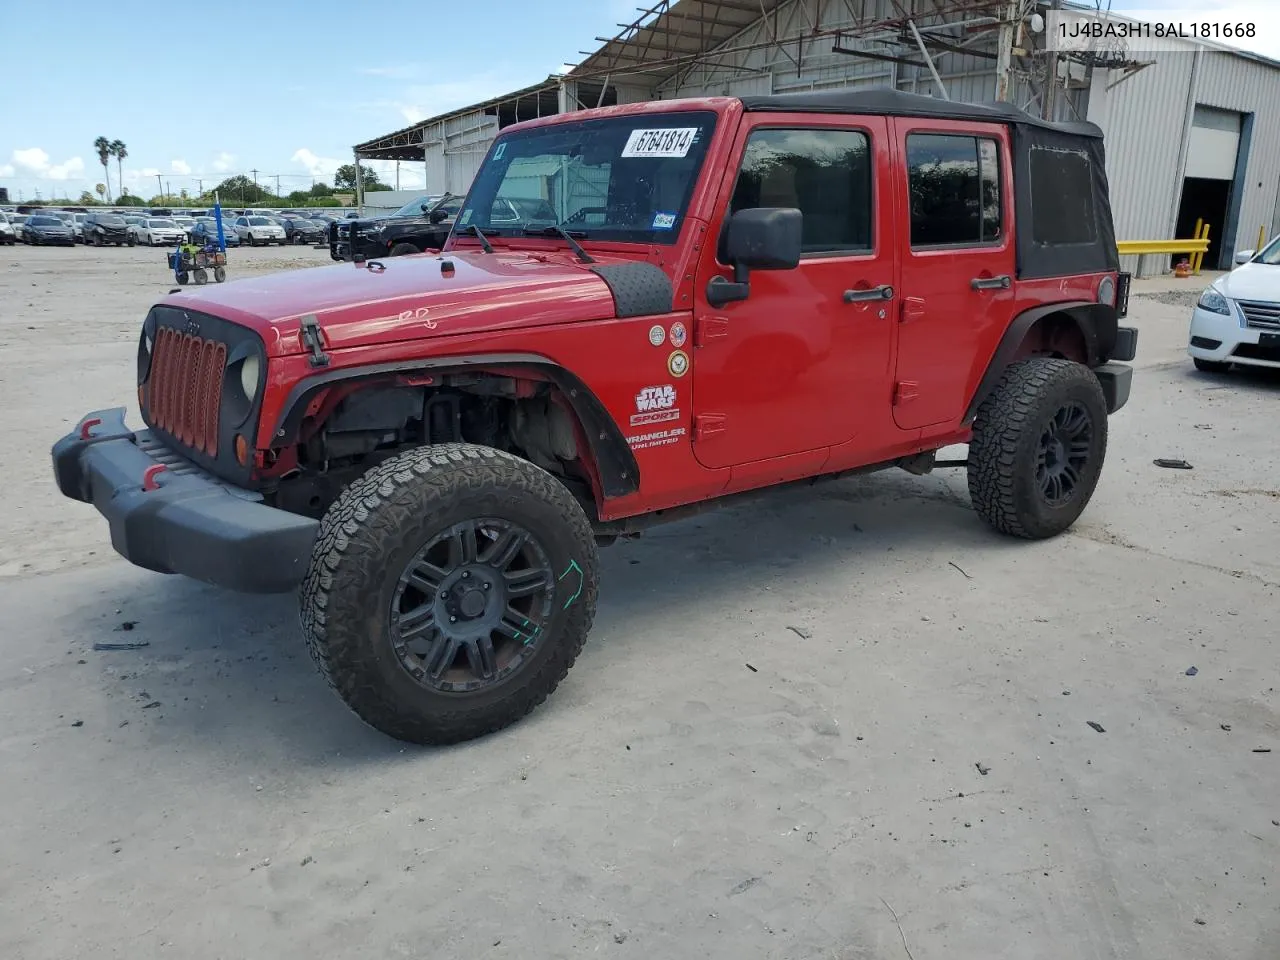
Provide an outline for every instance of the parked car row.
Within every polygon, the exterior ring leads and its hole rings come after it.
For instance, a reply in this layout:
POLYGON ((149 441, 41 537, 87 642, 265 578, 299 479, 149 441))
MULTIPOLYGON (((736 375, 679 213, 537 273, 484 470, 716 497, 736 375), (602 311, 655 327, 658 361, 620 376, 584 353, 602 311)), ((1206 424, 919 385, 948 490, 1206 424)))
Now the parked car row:
MULTIPOLYGON (((168 216, 100 212, 80 213, 53 211, 46 213, 20 214, 0 211, 0 245, 12 245, 16 243, 73 245, 78 242, 93 246, 124 245, 174 246, 182 242, 205 243, 217 241, 217 221, 212 215, 190 216, 180 214, 168 216)), ((223 236, 227 246, 302 243, 318 244, 325 241, 329 227, 336 219, 325 215, 305 216, 301 214, 253 214, 223 217, 223 236)))
MULTIPOLYGON (((148 211, 92 211, 38 210, 26 213, 0 210, 0 245, 12 245, 19 242, 36 244, 137 245, 165 246, 185 242, 208 242, 217 238, 216 220, 208 210, 180 212, 160 208, 148 211), (31 229, 25 227, 34 219, 31 229)), ((330 224, 340 219, 330 212, 286 210, 281 212, 251 209, 223 211, 223 237, 228 246, 297 243, 325 243, 330 224)))

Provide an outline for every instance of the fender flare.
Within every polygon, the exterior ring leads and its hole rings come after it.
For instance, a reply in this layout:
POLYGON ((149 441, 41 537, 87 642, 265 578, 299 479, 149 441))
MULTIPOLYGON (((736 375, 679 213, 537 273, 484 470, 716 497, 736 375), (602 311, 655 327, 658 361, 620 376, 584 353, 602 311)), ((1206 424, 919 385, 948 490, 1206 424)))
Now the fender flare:
POLYGON ((339 383, 388 375, 424 373, 441 374, 464 372, 480 367, 524 368, 537 372, 559 387, 580 422, 598 473, 602 496, 611 499, 635 493, 639 488, 639 468, 633 452, 619 427, 603 404, 579 377, 551 359, 536 354, 483 354, 386 363, 324 371, 305 378, 293 386, 275 423, 263 446, 278 447, 296 442, 307 407, 317 391, 339 383))
POLYGON ((1039 306, 1026 310, 1014 317, 1006 329, 978 386, 967 407, 962 423, 972 423, 982 402, 993 392, 1005 370, 1014 360, 1025 337, 1038 321, 1055 314, 1062 314, 1072 320, 1083 337, 1086 351, 1085 364, 1091 368, 1105 362, 1115 348, 1118 325, 1117 312, 1111 304, 1084 301, 1069 301, 1039 306))

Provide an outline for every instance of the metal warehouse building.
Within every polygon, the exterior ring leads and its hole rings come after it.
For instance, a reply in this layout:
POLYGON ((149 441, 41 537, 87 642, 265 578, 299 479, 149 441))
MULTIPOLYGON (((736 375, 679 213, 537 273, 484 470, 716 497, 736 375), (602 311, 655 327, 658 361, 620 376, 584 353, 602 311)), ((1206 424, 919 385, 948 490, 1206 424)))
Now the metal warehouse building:
MULTIPOLYGON (((356 158, 423 162, 428 192, 465 192, 498 130, 518 121, 599 106, 694 96, 763 94, 838 88, 889 88, 965 101, 1007 100, 1042 117, 1091 120, 1104 129, 1117 237, 1128 241, 1190 237, 1198 219, 1211 225, 1207 266, 1228 266, 1234 249, 1254 247, 1260 232, 1275 235, 1280 177, 1280 63, 1226 48, 1192 41, 1164 41, 1152 52, 1110 41, 1079 51, 1050 51, 1045 39, 1061 11, 1035 2, 994 3, 959 0, 661 0, 599 44, 573 71, 494 99, 438 116, 354 147, 356 158)), ((1091 8, 1066 7, 1067 13, 1106 19, 1091 8)))

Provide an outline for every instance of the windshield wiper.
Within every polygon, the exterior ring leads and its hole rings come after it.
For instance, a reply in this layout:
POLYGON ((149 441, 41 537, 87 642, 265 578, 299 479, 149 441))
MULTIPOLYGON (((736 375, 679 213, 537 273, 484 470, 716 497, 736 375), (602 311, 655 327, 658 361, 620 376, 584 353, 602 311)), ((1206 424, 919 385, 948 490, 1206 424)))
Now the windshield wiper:
POLYGON ((577 241, 576 237, 587 237, 586 232, 571 232, 566 230, 560 224, 548 225, 550 226, 536 228, 530 227, 523 228, 522 233, 529 236, 541 236, 548 237, 559 236, 567 242, 582 263, 592 263, 596 262, 577 241))
POLYGON ((472 224, 463 229, 472 233, 479 241, 485 253, 493 254, 494 250, 487 238, 477 225, 472 224))

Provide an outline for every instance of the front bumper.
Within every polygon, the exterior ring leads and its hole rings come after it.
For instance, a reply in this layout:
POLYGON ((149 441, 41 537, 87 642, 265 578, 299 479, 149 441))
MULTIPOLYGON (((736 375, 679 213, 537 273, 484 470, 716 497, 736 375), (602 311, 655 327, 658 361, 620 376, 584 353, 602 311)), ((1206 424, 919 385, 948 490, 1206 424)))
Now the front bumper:
POLYGON ((131 431, 125 423, 123 407, 88 413, 74 431, 57 442, 51 451, 55 478, 60 491, 69 498, 93 504, 108 521, 113 548, 132 564, 158 572, 181 575, 230 589, 255 593, 289 592, 297 586, 305 575, 319 526, 318 521, 270 507, 256 493, 225 484, 169 451, 148 431, 131 431))
POLYGON ((1230 363, 1280 369, 1280 331, 1270 331, 1242 325, 1242 321, 1235 315, 1233 305, 1233 316, 1225 316, 1198 307, 1194 308, 1190 325, 1188 353, 1191 357, 1213 362, 1230 363))

